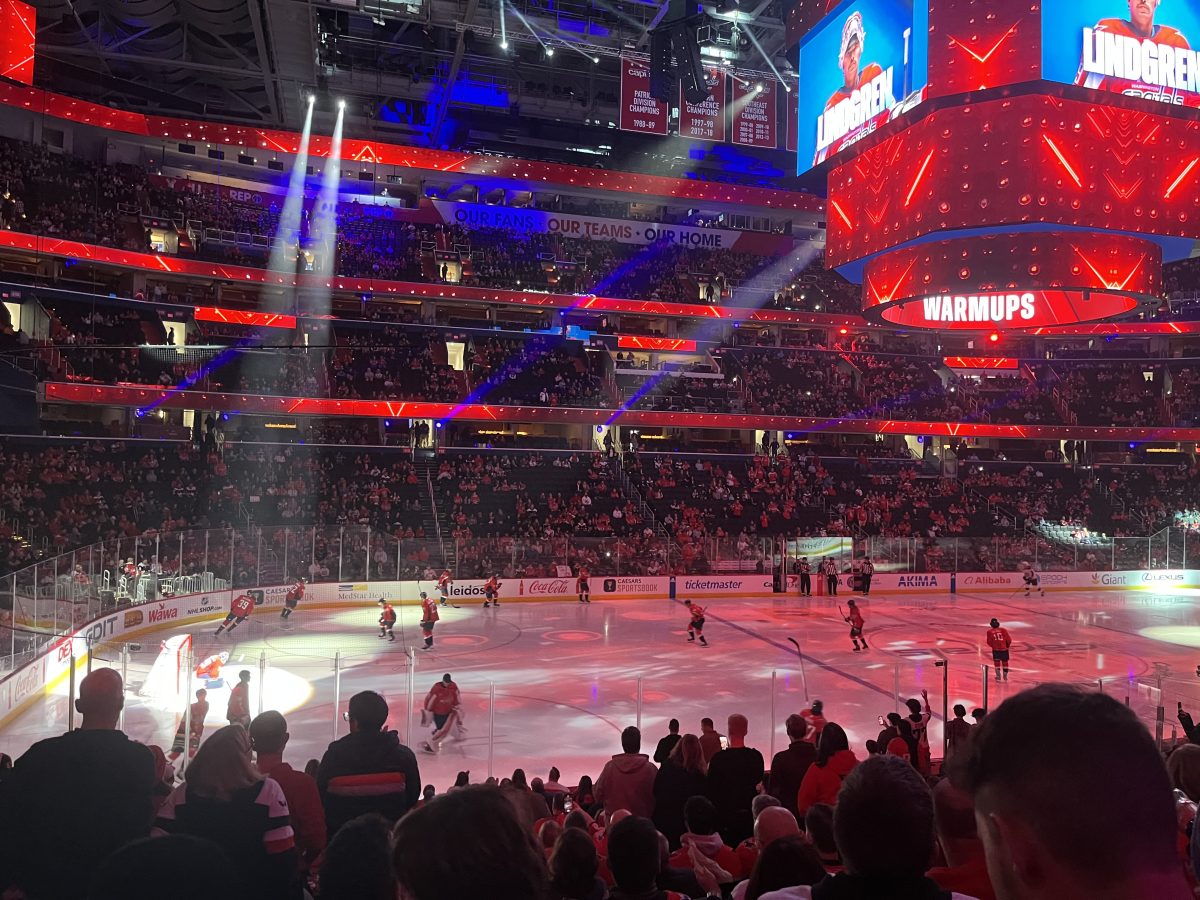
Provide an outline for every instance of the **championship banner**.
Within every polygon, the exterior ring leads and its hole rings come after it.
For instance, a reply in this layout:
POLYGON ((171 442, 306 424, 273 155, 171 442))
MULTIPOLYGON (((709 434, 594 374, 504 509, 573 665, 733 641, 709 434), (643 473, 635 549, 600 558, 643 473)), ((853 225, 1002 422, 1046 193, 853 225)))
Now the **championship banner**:
POLYGON ((760 232, 749 232, 556 213, 537 209, 518 208, 437 200, 430 200, 430 205, 444 224, 453 224, 471 228, 496 228, 516 230, 525 233, 553 233, 571 237, 643 245, 660 243, 690 247, 733 250, 760 255, 780 255, 790 251, 794 244, 792 236, 760 232))
POLYGON ((1190 41, 1200 41, 1200 10, 1195 3, 1173 3, 1160 6, 1160 0, 1043 0, 1042 70, 1044 79, 1083 86, 1099 91, 1160 102, 1173 106, 1200 107, 1200 61, 1190 41))
POLYGON ((650 72, 649 64, 629 57, 622 57, 621 64, 619 129, 627 131, 664 135, 668 134, 668 104, 654 98, 649 94, 650 72))
POLYGON ((855 0, 840 6, 807 35, 799 50, 799 78, 805 89, 800 92, 797 131, 798 172, 803 172, 866 136, 923 99, 927 75, 928 5, 910 0, 855 0))
POLYGON ((774 149, 778 146, 776 95, 780 84, 773 79, 744 83, 735 78, 733 92, 732 142, 737 145, 774 149), (761 84, 761 91, 755 88, 761 84))
POLYGON ((696 140, 723 142, 725 138, 725 114, 727 78, 725 72, 718 67, 705 67, 705 78, 709 93, 707 98, 701 104, 692 104, 685 99, 682 82, 679 87, 680 92, 679 107, 680 111, 679 126, 680 137, 696 140))

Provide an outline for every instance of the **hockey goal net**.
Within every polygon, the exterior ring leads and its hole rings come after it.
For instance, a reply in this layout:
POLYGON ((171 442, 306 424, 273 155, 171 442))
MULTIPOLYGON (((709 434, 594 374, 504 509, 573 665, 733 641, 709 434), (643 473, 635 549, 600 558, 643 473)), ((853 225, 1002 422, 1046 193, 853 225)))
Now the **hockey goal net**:
POLYGON ((140 692, 141 696, 154 703, 173 710, 181 709, 188 699, 189 670, 192 656, 192 635, 176 635, 162 641, 159 652, 153 663, 140 692))

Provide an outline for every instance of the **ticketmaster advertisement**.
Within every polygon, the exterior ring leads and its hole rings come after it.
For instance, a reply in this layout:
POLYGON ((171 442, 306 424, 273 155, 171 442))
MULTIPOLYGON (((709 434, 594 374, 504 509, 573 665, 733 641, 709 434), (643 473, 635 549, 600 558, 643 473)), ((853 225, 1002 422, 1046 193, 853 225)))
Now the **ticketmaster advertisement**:
POLYGON ((923 99, 927 76, 928 36, 928 4, 922 0, 849 0, 840 4, 806 35, 799 48, 799 77, 800 91, 797 121, 797 170, 801 173, 865 137, 923 99))
POLYGON ((1182 0, 1043 0, 1043 75, 1044 79, 1083 86, 1094 90, 1150 100, 1175 106, 1200 107, 1200 65, 1192 41, 1200 41, 1200 3, 1182 0))

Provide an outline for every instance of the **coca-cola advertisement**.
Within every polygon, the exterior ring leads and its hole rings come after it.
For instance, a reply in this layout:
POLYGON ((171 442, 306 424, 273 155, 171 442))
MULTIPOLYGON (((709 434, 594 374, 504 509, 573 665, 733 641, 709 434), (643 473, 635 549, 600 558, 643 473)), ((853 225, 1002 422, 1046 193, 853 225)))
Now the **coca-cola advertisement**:
POLYGON ((574 596, 575 586, 573 580, 565 578, 546 578, 542 579, 526 579, 522 581, 522 592, 529 596, 574 596))

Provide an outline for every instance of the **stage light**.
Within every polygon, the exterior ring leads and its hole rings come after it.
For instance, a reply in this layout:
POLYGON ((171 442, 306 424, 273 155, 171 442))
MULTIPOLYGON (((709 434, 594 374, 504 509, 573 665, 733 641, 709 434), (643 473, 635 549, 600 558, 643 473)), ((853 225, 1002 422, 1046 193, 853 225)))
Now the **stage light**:
POLYGON ((844 336, 848 334, 848 329, 846 328, 842 328, 839 330, 839 334, 844 336))
POLYGON ((994 332, 989 335, 989 341, 994 343, 1000 341, 1000 334, 994 332))
POLYGON ((792 91, 792 87, 791 89, 790 85, 784 84, 784 88, 785 92, 790 94, 792 91))
POLYGON ((545 55, 548 57, 554 57, 554 48, 550 46, 545 47, 545 55))
POLYGON ((339 110, 345 109, 346 105, 346 101, 344 99, 340 99, 337 104, 339 110))
POLYGON ((310 93, 307 97, 307 101, 310 105, 314 104, 316 99, 315 94, 310 93))
POLYGON ((599 64, 601 60, 599 56, 593 56, 592 60, 594 64, 599 64))
POLYGON ((761 93, 764 88, 763 84, 760 82, 755 85, 754 90, 755 93, 761 93))

